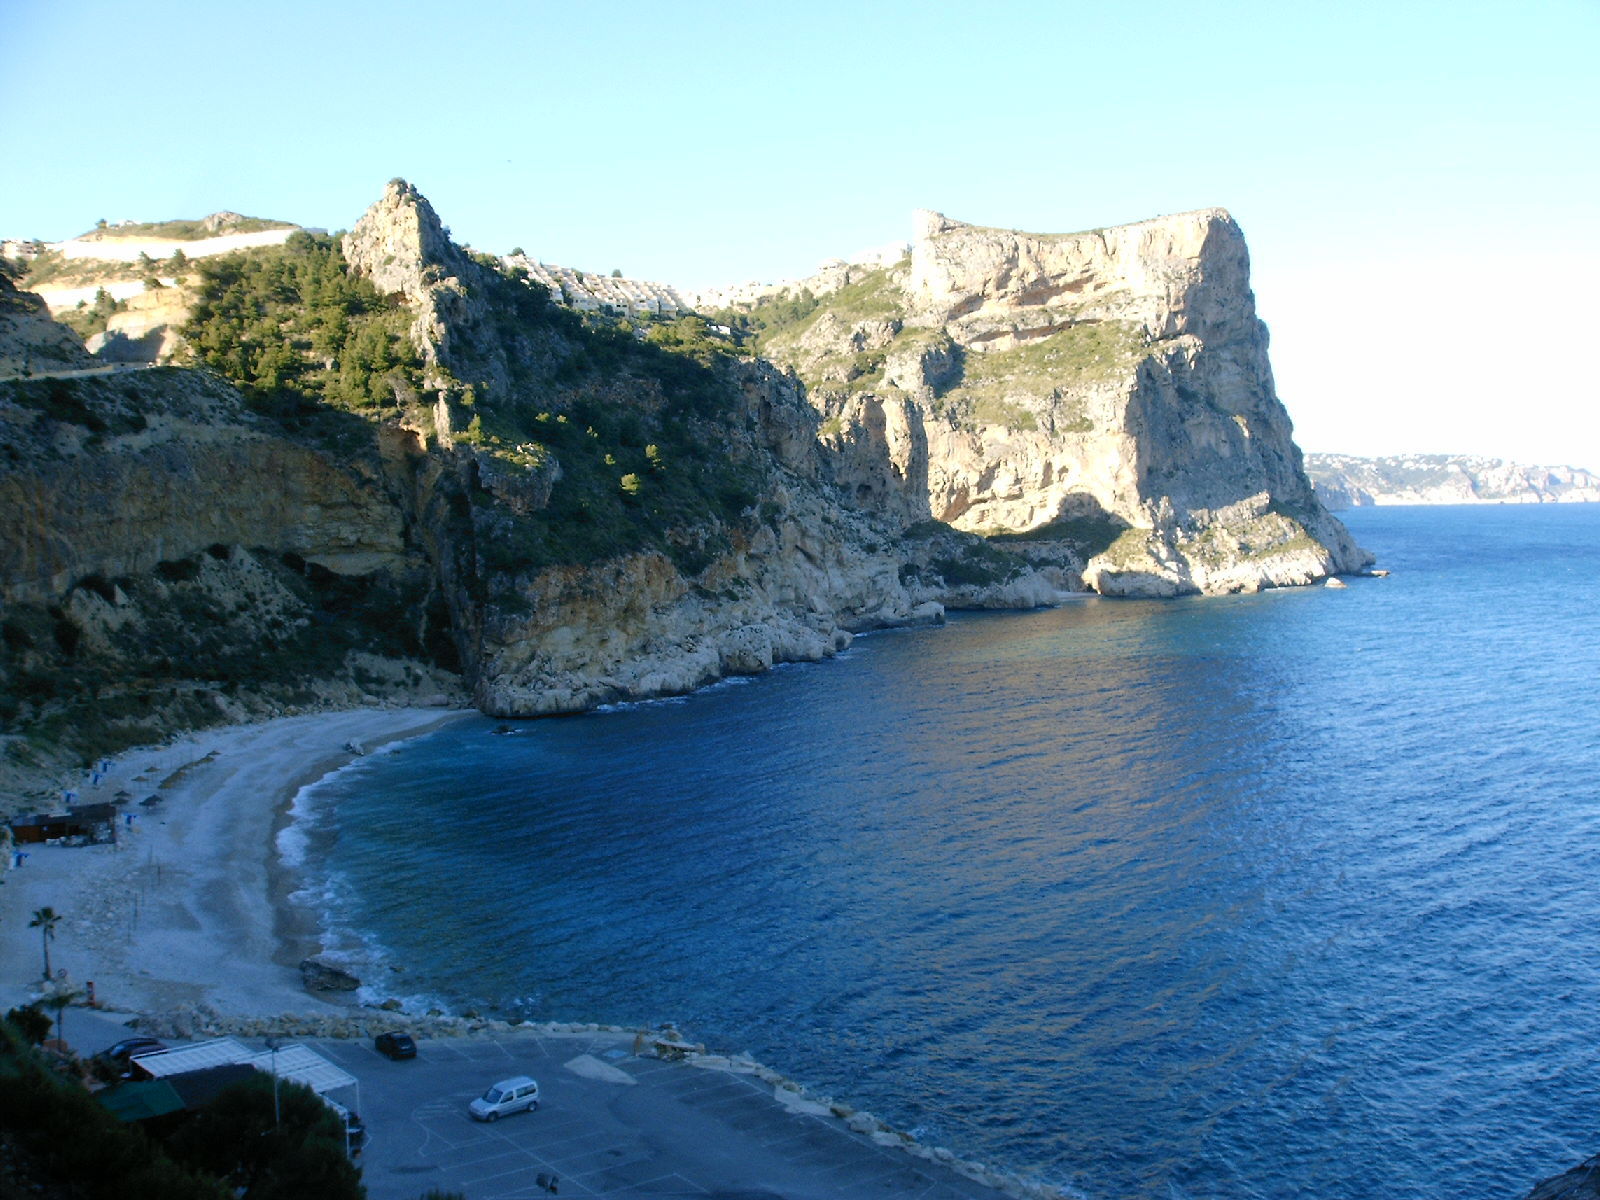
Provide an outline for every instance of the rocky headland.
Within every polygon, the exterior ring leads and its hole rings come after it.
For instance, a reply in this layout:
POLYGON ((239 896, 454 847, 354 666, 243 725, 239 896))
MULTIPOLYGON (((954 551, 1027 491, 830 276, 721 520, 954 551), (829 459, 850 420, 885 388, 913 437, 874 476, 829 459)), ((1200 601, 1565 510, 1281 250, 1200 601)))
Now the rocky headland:
POLYGON ((1255 314, 1244 236, 1226 211, 1211 209, 1078 234, 1039 235, 974 226, 923 212, 907 255, 889 266, 834 266, 816 279, 745 305, 734 313, 758 330, 761 352, 799 376, 819 414, 831 478, 861 503, 910 522, 931 519, 986 536, 1036 562, 1070 562, 1088 587, 1108 595, 1143 596, 1250 591, 1359 570, 1371 561, 1313 494, 1272 380, 1265 327, 1255 314))
POLYGON ((181 312, 165 296, 145 329, 179 365, 88 378, 64 374, 90 359, 20 291, 5 292, 31 346, 62 345, 52 366, 0 383, 0 488, 14 517, 0 533, 0 714, 8 728, 4 763, 16 794, 94 756, 180 728, 359 703, 471 704, 502 717, 579 711, 608 701, 681 693, 721 677, 835 655, 861 630, 939 621, 948 607, 1031 607, 1087 590, 1125 597, 1248 591, 1361 570, 1369 560, 1313 494, 1273 385, 1241 233, 1224 211, 1210 210, 1071 236, 989 230, 924 214, 908 255, 882 266, 834 265, 816 281, 708 316, 574 311, 520 266, 454 245, 426 198, 396 179, 341 242, 292 227, 271 233, 274 244, 190 262, 181 312))

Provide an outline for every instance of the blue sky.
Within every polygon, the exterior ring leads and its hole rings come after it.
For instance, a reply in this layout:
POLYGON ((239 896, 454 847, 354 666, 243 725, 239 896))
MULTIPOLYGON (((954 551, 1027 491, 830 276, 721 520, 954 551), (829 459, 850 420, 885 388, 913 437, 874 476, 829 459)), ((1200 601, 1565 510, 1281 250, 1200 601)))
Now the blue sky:
POLYGON ((1592 282, 1600 275, 1600 0, 1429 3, 1055 2, 696 5, 617 2, 279 3, 273 5, 0 0, 0 122, 6 165, 0 188, 0 235, 64 239, 104 219, 193 217, 224 208, 334 229, 349 227, 395 174, 418 185, 459 239, 493 252, 520 246, 543 260, 690 286, 806 274, 820 261, 909 236, 911 209, 927 206, 981 224, 1064 232, 1220 203, 1238 218, 1252 249, 1259 309, 1271 328, 1278 386, 1306 450, 1472 452, 1600 468, 1600 395, 1590 363, 1592 282))

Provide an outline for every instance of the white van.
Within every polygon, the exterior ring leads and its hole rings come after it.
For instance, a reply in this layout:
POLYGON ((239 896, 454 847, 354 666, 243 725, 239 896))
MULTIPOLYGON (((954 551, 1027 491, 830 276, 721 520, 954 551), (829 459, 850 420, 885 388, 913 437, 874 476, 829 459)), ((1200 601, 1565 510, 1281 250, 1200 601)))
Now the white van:
POLYGON ((469 1111, 475 1119, 492 1122, 501 1116, 521 1111, 535 1111, 539 1106, 539 1087, 536 1081, 526 1076, 518 1076, 498 1082, 488 1089, 483 1096, 470 1102, 469 1111))

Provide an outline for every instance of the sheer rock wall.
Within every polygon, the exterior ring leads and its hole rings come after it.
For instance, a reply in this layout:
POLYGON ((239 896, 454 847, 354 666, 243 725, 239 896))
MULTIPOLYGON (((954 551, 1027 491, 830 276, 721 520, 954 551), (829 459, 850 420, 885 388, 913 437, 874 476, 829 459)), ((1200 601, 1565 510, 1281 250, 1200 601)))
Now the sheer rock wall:
POLYGON ((907 521, 929 516, 978 533, 1051 538, 1066 524, 1100 524, 1108 536, 1080 540, 1086 582, 1105 593, 1142 595, 1244 590, 1300 583, 1365 566, 1370 560, 1314 496, 1286 412, 1275 394, 1264 326, 1255 313, 1244 237, 1225 210, 1209 209, 1078 234, 1040 235, 978 227, 922 212, 908 258, 878 274, 857 267, 852 286, 832 290, 816 316, 771 338, 768 351, 806 382, 836 453, 835 477, 862 500, 907 521))

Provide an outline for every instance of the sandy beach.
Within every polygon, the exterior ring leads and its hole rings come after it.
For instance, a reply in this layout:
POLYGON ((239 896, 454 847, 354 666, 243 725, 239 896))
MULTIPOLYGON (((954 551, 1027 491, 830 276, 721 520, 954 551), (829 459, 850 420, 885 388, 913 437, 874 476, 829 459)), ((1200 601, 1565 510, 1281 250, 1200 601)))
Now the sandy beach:
MULTIPOLYGON (((811 1101, 792 1082, 758 1064, 694 1054, 696 1069, 639 1056, 637 1033, 590 1026, 482 1027, 446 1054, 430 1049, 396 1076, 365 1039, 314 1040, 315 1050, 359 1078, 371 1135, 363 1157, 364 1183, 375 1200, 412 1200, 422 1177, 483 1195, 484 1171, 500 1182, 490 1195, 527 1195, 553 1169, 576 1194, 608 1194, 623 1182, 649 1193, 660 1179, 686 1180, 704 1194, 767 1194, 799 1197, 913 1194, 936 1200, 981 1200, 1006 1181, 896 1134, 866 1114, 811 1101), (536 1070, 572 1123, 542 1126, 537 1152, 507 1156, 507 1143, 464 1118, 465 1101, 511 1061, 536 1070), (596 1165, 596 1129, 618 1147, 596 1165), (702 1137, 661 1139, 653 1131, 693 1127, 702 1137)), ((120 757, 98 784, 80 788, 79 803, 107 801, 126 790, 116 846, 28 846, 24 865, 5 872, 0 890, 0 1011, 38 997, 43 964, 39 931, 28 925, 34 911, 48 905, 62 917, 50 950, 51 965, 75 991, 93 985, 100 1013, 73 1012, 68 1033, 93 1047, 111 1043, 127 1018, 203 1004, 229 1025, 321 1023, 352 1014, 305 991, 297 963, 318 948, 284 901, 293 881, 277 864, 276 835, 298 790, 353 759, 349 743, 367 752, 472 715, 466 711, 418 708, 314 714, 210 731, 120 757)))
POLYGON ((231 1017, 338 1011, 303 990, 297 963, 318 948, 285 907, 274 836, 288 804, 298 790, 352 759, 349 743, 368 752, 470 714, 457 710, 411 708, 319 713, 203 732, 158 749, 131 751, 116 760, 97 786, 83 785, 78 803, 108 802, 121 790, 134 798, 119 807, 118 844, 81 847, 30 845, 22 865, 0 875, 0 1006, 8 1008, 37 997, 42 973, 41 936, 28 922, 36 910, 49 905, 62 917, 50 948, 51 967, 79 991, 92 985, 98 1006, 123 1013, 156 1012, 201 1002, 231 1017), (162 797, 156 805, 140 803, 152 794, 162 797))

